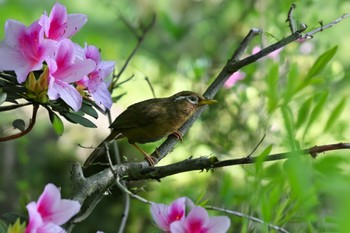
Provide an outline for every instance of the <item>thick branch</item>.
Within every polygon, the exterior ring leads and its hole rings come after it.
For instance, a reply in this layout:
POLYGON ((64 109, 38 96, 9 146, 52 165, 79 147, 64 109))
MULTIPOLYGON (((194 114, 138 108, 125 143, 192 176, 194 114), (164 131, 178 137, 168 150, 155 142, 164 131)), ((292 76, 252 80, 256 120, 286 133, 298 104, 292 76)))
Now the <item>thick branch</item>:
MULTIPOLYGON (((154 179, 158 180, 165 177, 189 171, 200 171, 223 167, 238 165, 255 163, 260 157, 254 157, 246 156, 246 157, 228 160, 218 161, 217 157, 202 157, 194 159, 189 159, 176 163, 164 166, 153 167, 145 166, 144 162, 139 163, 117 164, 113 168, 116 174, 112 173, 110 168, 104 170, 88 178, 84 178, 82 174, 80 165, 76 164, 72 170, 77 192, 74 199, 80 201, 78 202, 83 203, 87 197, 102 189, 109 186, 115 182, 115 174, 120 177, 125 180, 134 181, 148 179, 154 179)), ((292 156, 299 155, 310 155, 314 158, 320 153, 328 151, 347 149, 350 149, 350 143, 338 143, 336 144, 332 144, 312 147, 307 149, 269 155, 262 160, 266 162, 286 159, 292 156)))

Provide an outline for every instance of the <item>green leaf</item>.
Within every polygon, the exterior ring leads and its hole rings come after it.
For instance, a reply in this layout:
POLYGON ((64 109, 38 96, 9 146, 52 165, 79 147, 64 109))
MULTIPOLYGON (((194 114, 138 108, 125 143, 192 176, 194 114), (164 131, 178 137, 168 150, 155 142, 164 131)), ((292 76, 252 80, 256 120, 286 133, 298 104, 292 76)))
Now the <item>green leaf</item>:
POLYGON ((5 102, 7 97, 7 93, 1 91, 3 90, 0 88, 0 105, 4 103, 5 102))
POLYGON ((303 103, 299 109, 297 119, 295 126, 295 128, 298 128, 304 124, 308 118, 311 107, 313 101, 313 97, 310 97, 303 103))
POLYGON ((308 122, 305 129, 303 137, 305 137, 307 132, 312 124, 315 122, 320 115, 323 109, 328 97, 329 93, 330 92, 326 91, 321 94, 321 95, 318 99, 318 100, 315 106, 312 110, 309 117, 308 122))
POLYGON ((126 92, 123 93, 119 95, 115 96, 112 97, 113 104, 114 103, 115 103, 119 101, 122 97, 126 95, 126 92))
POLYGON ((279 67, 278 63, 275 63, 270 69, 266 79, 268 88, 267 89, 267 93, 266 93, 268 100, 268 110, 270 113, 274 111, 276 108, 277 107, 279 98, 278 97, 278 91, 277 93, 278 88, 277 87, 279 75, 279 67))
POLYGON ((13 121, 12 124, 14 128, 19 130, 23 132, 25 129, 25 122, 21 119, 17 119, 13 121))
POLYGON ((63 116, 68 120, 73 123, 77 123, 83 126, 90 128, 96 128, 97 126, 89 120, 81 116, 76 113, 74 113, 68 112, 70 113, 65 113, 63 116))
POLYGON ((287 137, 289 145, 292 150, 297 150, 299 149, 299 145, 297 141, 295 139, 295 128, 293 116, 293 113, 291 109, 288 105, 283 105, 281 108, 281 112, 283 117, 284 123, 287 133, 287 137))
POLYGON ((347 97, 343 97, 339 102, 334 108, 331 112, 324 128, 324 131, 328 131, 334 124, 339 117, 343 111, 346 105, 347 97))
POLYGON ((286 90, 284 94, 284 104, 285 104, 289 103, 292 98, 296 93, 296 89, 298 80, 299 73, 298 66, 295 64, 291 64, 288 74, 288 76, 286 86, 286 90))
POLYGON ((15 223, 10 225, 8 229, 7 233, 24 233, 26 228, 26 223, 24 222, 21 223, 21 220, 18 218, 15 223))
POLYGON ((55 131, 57 135, 61 136, 63 134, 64 130, 64 126, 63 122, 58 115, 53 112, 54 111, 48 110, 49 114, 50 120, 55 131))
POLYGON ((90 116, 91 116, 96 119, 98 118, 98 114, 96 110, 90 105, 88 104, 84 104, 84 102, 80 110, 81 111, 85 113, 90 116))
POLYGON ((7 225, 4 221, 0 220, 0 233, 6 233, 7 231, 8 226, 7 225))
POLYGON ((310 79, 318 74, 324 69, 327 64, 332 59, 336 52, 338 47, 336 46, 334 46, 334 47, 324 53, 318 57, 318 58, 309 71, 306 77, 308 79, 310 79))
POLYGON ((256 168, 258 173, 261 171, 262 165, 265 160, 265 159, 270 153, 272 149, 272 145, 268 145, 270 146, 267 146, 261 154, 256 158, 255 167, 256 168))

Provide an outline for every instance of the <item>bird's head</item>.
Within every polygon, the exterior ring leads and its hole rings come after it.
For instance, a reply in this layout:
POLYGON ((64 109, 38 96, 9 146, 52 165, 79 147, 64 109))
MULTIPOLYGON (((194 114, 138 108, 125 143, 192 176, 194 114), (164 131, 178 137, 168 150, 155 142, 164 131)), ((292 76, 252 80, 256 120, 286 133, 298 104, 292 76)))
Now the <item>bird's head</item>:
POLYGON ((178 109, 186 111, 190 111, 191 113, 199 107, 205 105, 207 105, 212 104, 217 102, 216 100, 204 98, 203 96, 193 92, 189 91, 182 91, 170 97, 171 99, 177 107, 178 109))

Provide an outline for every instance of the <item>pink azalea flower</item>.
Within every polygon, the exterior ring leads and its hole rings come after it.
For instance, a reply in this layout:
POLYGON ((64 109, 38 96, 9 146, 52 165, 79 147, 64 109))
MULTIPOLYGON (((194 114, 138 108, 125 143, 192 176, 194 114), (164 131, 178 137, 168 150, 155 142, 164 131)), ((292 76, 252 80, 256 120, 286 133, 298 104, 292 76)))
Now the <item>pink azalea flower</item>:
POLYGON ((81 60, 76 55, 75 49, 75 45, 68 39, 64 39, 59 43, 59 47, 53 59, 47 59, 47 63, 49 70, 49 86, 48 93, 49 99, 54 100, 60 98, 68 104, 74 111, 78 111, 82 104, 82 97, 75 87, 69 84, 78 81, 91 72, 96 68, 96 64, 93 60, 89 59, 81 60))
POLYGON ((84 58, 93 60, 97 64, 95 69, 90 73, 84 79, 79 82, 79 84, 87 88, 89 92, 95 101, 96 103, 100 105, 102 109, 106 108, 110 109, 112 105, 111 93, 109 92, 108 87, 110 84, 111 80, 106 80, 112 72, 115 66, 115 62, 109 61, 101 61, 100 51, 94 46, 86 46, 83 52, 84 54, 84 58))
POLYGON ((37 21, 32 24, 28 27, 17 21, 13 20, 8 20, 5 25, 5 37, 0 46, 0 70, 14 70, 16 74, 19 83, 23 83, 26 79, 30 71, 41 69, 43 61, 49 56, 53 54, 57 48, 57 44, 55 41, 44 39, 42 28, 37 21))
POLYGON ((50 13, 50 16, 47 16, 46 13, 40 17, 39 24, 43 27, 46 37, 58 41, 67 38, 69 38, 79 31, 82 27, 87 21, 87 17, 82 14, 67 14, 67 10, 64 6, 57 2, 53 7, 50 13))
POLYGON ((185 197, 181 197, 172 202, 170 205, 152 203, 151 208, 151 213, 153 218, 155 222, 158 226, 161 229, 167 232, 171 231, 170 230, 170 225, 174 222, 184 219, 185 215, 185 205, 186 199, 185 197))
POLYGON ((59 226, 65 223, 72 217, 79 212, 81 205, 77 201, 62 199, 61 198, 60 190, 56 186, 52 184, 47 184, 43 192, 39 198, 38 202, 32 202, 27 205, 27 209, 29 213, 29 222, 26 229, 25 233, 63 233, 66 231, 59 226))
POLYGON ((232 74, 226 82, 225 81, 224 87, 228 89, 235 85, 237 81, 242 80, 244 79, 246 75, 245 73, 240 71, 236 71, 236 72, 232 74))
POLYGON ((170 228, 172 233, 224 233, 228 230, 230 225, 230 221, 228 217, 224 216, 213 217, 209 217, 207 212, 203 207, 197 206, 192 208, 187 217, 180 221, 176 221, 172 223, 170 228))

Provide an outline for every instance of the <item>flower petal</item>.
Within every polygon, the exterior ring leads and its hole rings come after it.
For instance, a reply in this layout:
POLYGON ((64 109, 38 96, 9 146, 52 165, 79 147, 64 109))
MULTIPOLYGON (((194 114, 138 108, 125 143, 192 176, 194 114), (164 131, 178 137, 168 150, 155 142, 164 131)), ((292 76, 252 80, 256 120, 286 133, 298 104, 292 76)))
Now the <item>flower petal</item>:
POLYGON ((191 209, 191 210, 184 221, 184 224, 188 232, 201 232, 206 233, 207 231, 206 232, 207 227, 206 227, 209 222, 209 216, 207 212, 204 208, 199 206, 196 206, 191 209))
POLYGON ((55 185, 51 184, 47 184, 43 192, 40 196, 38 200, 37 207, 37 209, 44 221, 51 221, 51 216, 55 209, 59 204, 61 197, 60 191, 55 185))
POLYGON ((87 21, 87 16, 83 14, 69 14, 67 17, 67 25, 64 36, 65 38, 69 38, 73 36, 75 34, 84 26, 87 21))
POLYGON ((170 232, 173 233, 188 233, 188 232, 185 226, 184 221, 175 221, 177 222, 173 222, 170 227, 170 232))
POLYGON ((168 221, 167 210, 168 206, 163 204, 159 204, 153 203, 151 205, 151 212, 153 219, 159 228, 165 231, 169 231, 170 230, 170 226, 168 221))
POLYGON ((58 225, 61 225, 65 223, 80 210, 80 206, 79 202, 71 200, 61 199, 61 194, 59 189, 55 185, 51 184, 47 184, 43 192, 39 198, 36 208, 40 214, 42 218, 44 223, 51 222, 58 225))
POLYGON ((37 209, 37 204, 34 202, 30 202, 26 207, 28 211, 29 215, 29 222, 26 228, 26 229, 25 233, 35 233, 37 228, 38 228, 43 225, 43 220, 40 214, 37 209))
POLYGON ((54 80, 49 86, 48 93, 49 99, 54 100, 58 98, 60 98, 70 106, 74 111, 78 111, 81 107, 82 103, 82 97, 78 91, 71 85, 65 82, 58 80, 54 80))
POLYGON ((168 205, 152 203, 151 206, 151 213, 155 222, 159 227, 161 229, 165 231, 169 231, 171 223, 178 221, 184 218, 185 214, 185 205, 186 199, 185 197, 181 197, 172 202, 168 207, 168 205))
POLYGON ((228 217, 224 216, 216 216, 214 217, 210 217, 208 226, 207 226, 209 230, 208 229, 208 233, 226 233, 229 228, 230 224, 230 220, 228 217))
POLYGON ((95 90, 90 90, 89 92, 93 98, 96 103, 104 110, 106 109, 104 108, 110 109, 113 103, 112 100, 111 95, 105 83, 101 83, 95 90))
POLYGON ((81 206, 78 201, 61 199, 63 200, 60 200, 59 205, 55 208, 54 212, 51 216, 52 222, 53 222, 58 225, 61 225, 65 223, 71 218, 79 212, 81 206))

